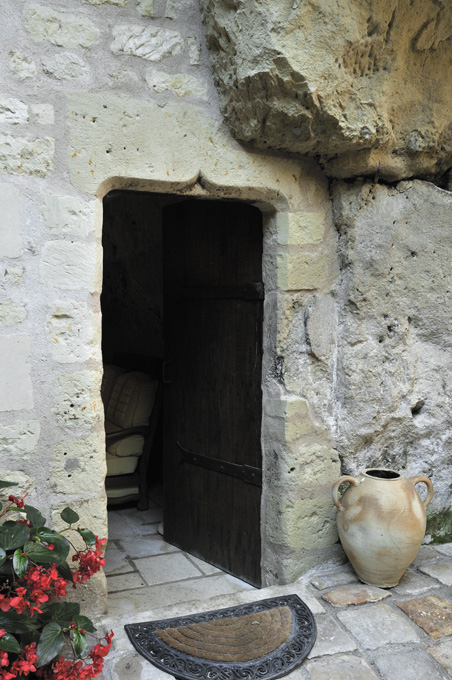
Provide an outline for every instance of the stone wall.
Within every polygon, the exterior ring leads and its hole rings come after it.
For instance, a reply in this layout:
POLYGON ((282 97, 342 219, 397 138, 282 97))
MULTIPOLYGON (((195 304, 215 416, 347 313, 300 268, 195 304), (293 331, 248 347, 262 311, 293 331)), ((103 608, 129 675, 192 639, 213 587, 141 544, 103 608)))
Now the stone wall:
MULTIPOLYGON (((0 475, 19 479, 30 491, 30 501, 57 520, 60 507, 71 504, 99 536, 107 534, 103 417, 100 389, 102 374, 100 297, 102 286, 102 199, 114 189, 197 197, 230 198, 254 202, 264 213, 264 280, 266 284, 263 427, 264 478, 262 517, 264 583, 288 582, 312 564, 328 557, 337 538, 329 489, 341 470, 326 416, 333 364, 331 341, 324 337, 321 310, 329 305, 328 296, 338 277, 336 242, 327 182, 315 163, 244 149, 223 124, 212 74, 197 0, 53 0, 5 0, 2 27, 0 135, 0 263, 1 269, 0 348, 5 359, 0 366, 0 475), (323 363, 312 368, 308 344, 304 338, 304 318, 312 308, 311 336, 323 363)), ((93 612, 105 606, 104 580, 100 577, 89 603, 93 612)))

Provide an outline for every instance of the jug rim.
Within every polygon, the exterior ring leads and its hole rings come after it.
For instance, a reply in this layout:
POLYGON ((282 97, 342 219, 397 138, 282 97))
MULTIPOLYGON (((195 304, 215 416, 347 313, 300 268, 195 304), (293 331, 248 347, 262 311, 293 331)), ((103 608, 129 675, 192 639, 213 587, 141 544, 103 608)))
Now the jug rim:
POLYGON ((397 481, 401 479, 402 475, 398 472, 394 470, 387 468, 369 468, 364 471, 364 476, 377 481, 397 481))

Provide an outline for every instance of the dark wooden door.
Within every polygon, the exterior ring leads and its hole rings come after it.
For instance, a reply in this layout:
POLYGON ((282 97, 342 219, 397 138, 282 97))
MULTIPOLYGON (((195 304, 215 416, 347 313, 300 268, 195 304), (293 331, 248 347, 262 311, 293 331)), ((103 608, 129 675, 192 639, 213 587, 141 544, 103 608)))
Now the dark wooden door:
POLYGON ((262 277, 262 219, 260 211, 249 205, 230 202, 191 200, 166 207, 163 214, 164 272, 164 317, 166 361, 164 368, 165 393, 164 420, 165 540, 194 555, 252 584, 261 586, 260 504, 261 500, 261 385, 263 290, 262 277))

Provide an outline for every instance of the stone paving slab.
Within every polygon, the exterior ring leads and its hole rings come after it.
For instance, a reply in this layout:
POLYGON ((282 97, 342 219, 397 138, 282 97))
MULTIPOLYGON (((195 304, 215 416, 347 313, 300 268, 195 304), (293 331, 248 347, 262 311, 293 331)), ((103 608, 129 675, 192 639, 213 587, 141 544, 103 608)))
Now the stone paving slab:
POLYGON ((381 674, 383 680, 451 680, 448 675, 426 652, 418 650, 411 650, 403 652, 395 653, 396 652, 386 653, 376 658, 375 662, 381 674))
POLYGON ((358 578, 350 566, 341 570, 318 575, 311 580, 312 585, 319 590, 341 586, 354 583, 359 583, 358 578))
POLYGON ((432 577, 437 579, 441 583, 448 586, 452 586, 452 565, 449 559, 448 561, 443 561, 435 562, 424 564, 419 566, 419 570, 425 574, 432 577))
POLYGON ((341 628, 336 621, 326 615, 316 617, 317 631, 317 638, 313 648, 307 657, 310 659, 326 655, 332 655, 345 652, 355 651, 357 648, 356 642, 346 633, 341 628))
POLYGON ((201 571, 186 558, 184 554, 179 553, 168 554, 136 559, 134 561, 137 568, 144 578, 148 585, 154 585, 167 583, 170 581, 180 581, 190 578, 196 578, 203 575, 201 571))
POLYGON ((349 610, 338 613, 338 617, 341 621, 364 648, 373 650, 388 644, 418 643, 419 637, 411 623, 402 615, 398 613, 386 604, 378 604, 365 607, 361 607, 355 610, 349 610))
POLYGON ((450 557, 452 557, 452 543, 449 543, 445 544, 435 545, 436 550, 437 550, 442 554, 444 554, 450 557))
POLYGON ((445 636, 452 635, 452 603, 443 598, 433 595, 406 601, 399 603, 398 607, 403 611, 419 626, 432 637, 435 639, 445 636))
POLYGON ((362 659, 356 656, 341 655, 324 658, 307 663, 307 667, 311 680, 378 680, 378 677, 366 662, 362 659))
POLYGON ((391 593, 386 590, 376 587, 359 584, 344 587, 330 591, 322 595, 323 599, 335 607, 346 607, 352 605, 360 605, 368 603, 375 603, 391 597, 391 593))
POLYGON ((144 588, 148 585, 141 575, 136 572, 107 577, 107 583, 108 593, 111 594, 126 590, 135 589, 140 589, 144 588))
POLYGON ((414 570, 408 570, 404 575, 398 585, 391 590, 392 593, 402 596, 415 595, 425 592, 434 588, 440 587, 440 585, 437 581, 420 574, 414 570))
POLYGON ((162 537, 161 538, 157 533, 141 537, 140 540, 123 538, 119 540, 119 544, 131 559, 146 557, 169 553, 180 552, 179 549, 164 541, 162 537))
POLYGON ((449 674, 452 678, 452 640, 448 640, 428 647, 428 651, 435 659, 449 674))
POLYGON ((124 551, 119 549, 113 542, 109 542, 107 546, 106 555, 106 564, 104 568, 105 574, 109 576, 111 575, 125 573, 134 571, 134 568, 127 559, 124 551))

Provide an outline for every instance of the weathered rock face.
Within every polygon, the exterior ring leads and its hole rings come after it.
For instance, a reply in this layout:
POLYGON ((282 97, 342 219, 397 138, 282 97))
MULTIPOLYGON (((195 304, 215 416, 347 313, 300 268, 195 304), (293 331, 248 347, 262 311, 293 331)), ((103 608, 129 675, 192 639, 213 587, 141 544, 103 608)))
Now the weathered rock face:
POLYGON ((394 187, 357 183, 353 187, 341 183, 335 187, 334 205, 336 225, 340 229, 343 260, 343 279, 339 291, 340 318, 337 356, 336 413, 337 443, 345 471, 355 474, 366 467, 383 466, 402 471, 407 476, 423 472, 434 481, 435 494, 430 511, 450 506, 450 483, 452 471, 452 434, 450 412, 452 393, 452 284, 450 269, 452 257, 452 231, 451 226, 452 194, 424 181, 408 181, 394 187))
POLYGON ((342 178, 375 173, 380 162, 382 177, 391 180, 416 176, 430 179, 441 175, 452 163, 452 43, 452 6, 444 0, 338 0, 331 2, 288 0, 201 0, 211 56, 225 118, 237 139, 262 147, 318 156, 331 176, 342 178))

